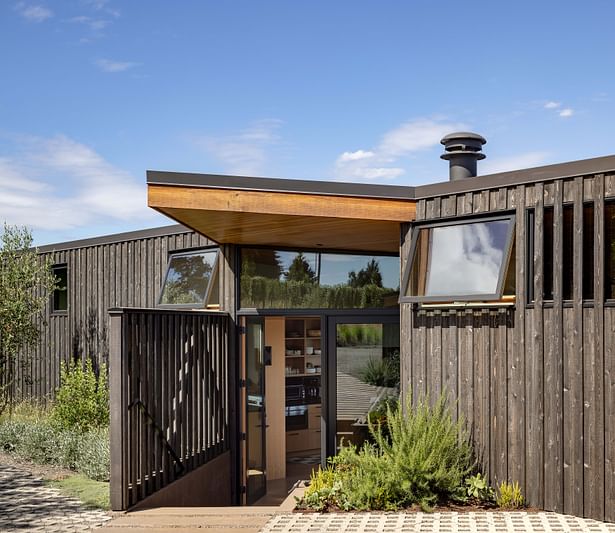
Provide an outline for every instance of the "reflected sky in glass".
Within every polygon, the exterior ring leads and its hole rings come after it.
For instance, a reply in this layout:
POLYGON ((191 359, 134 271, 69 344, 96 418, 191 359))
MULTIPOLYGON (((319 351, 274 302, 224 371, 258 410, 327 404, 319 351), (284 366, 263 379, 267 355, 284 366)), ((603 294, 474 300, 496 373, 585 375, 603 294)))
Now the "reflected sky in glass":
POLYGON ((425 296, 446 296, 496 293, 499 276, 506 248, 510 220, 497 220, 431 228, 431 240, 429 251, 428 268, 425 291, 425 296))
MULTIPOLYGON (((396 290, 399 286, 399 258, 390 256, 376 256, 337 254, 309 252, 303 252, 304 257, 314 272, 318 275, 318 263, 320 255, 320 285, 331 286, 348 283, 349 272, 353 271, 358 272, 366 266, 374 258, 378 263, 384 287, 396 290)), ((291 251, 277 251, 283 272, 287 272, 291 264, 298 253, 291 251)))

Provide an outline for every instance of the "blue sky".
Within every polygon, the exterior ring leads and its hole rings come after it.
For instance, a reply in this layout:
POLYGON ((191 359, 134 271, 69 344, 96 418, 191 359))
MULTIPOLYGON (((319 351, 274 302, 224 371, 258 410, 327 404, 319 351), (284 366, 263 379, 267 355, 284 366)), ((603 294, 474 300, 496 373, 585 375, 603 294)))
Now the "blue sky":
POLYGON ((518 2, 338 1, 185 1, 25 0, 0 3, 0 220, 29 226, 40 244, 167 224, 168 220, 145 207, 145 170, 151 169, 401 184, 418 184, 446 180, 447 170, 438 141, 445 134, 458 129, 474 130, 488 138, 480 174, 615 153, 614 117, 615 45, 612 34, 615 6, 612 1, 564 2, 518 2))

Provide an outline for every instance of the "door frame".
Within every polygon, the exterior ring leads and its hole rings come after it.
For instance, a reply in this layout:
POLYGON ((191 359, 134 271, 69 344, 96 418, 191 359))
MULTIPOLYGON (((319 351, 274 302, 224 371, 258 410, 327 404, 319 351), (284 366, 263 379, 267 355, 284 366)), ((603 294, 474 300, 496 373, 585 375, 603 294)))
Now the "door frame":
MULTIPOLYGON (((336 438, 337 432, 337 362, 336 339, 336 328, 338 324, 397 324, 401 326, 399 313, 393 314, 374 313, 356 314, 337 314, 326 316, 326 376, 324 409, 326 413, 325 422, 325 446, 323 446, 326 456, 333 456, 337 454, 336 438)), ((401 327, 400 329, 400 345, 401 343, 401 327)))
POLYGON ((261 356, 264 356, 265 332, 265 321, 263 317, 257 316, 240 317, 240 344, 239 363, 240 377, 239 381, 240 429, 240 455, 241 459, 240 484, 240 505, 250 505, 266 494, 267 490, 266 459, 266 396, 265 371, 264 360, 262 367, 262 378, 263 400, 261 423, 261 448, 264 482, 263 492, 253 501, 248 501, 248 449, 250 437, 248 427, 248 402, 247 371, 247 340, 248 327, 250 323, 258 323, 261 327, 261 356))

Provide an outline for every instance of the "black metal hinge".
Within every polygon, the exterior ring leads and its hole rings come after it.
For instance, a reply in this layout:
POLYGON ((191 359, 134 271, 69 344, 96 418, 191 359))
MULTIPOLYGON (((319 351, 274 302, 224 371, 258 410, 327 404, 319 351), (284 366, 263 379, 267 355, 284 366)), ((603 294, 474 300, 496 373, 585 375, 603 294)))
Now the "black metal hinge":
POLYGON ((246 433, 244 432, 240 432, 239 436, 240 440, 245 441, 246 439, 246 433))
POLYGON ((245 485, 241 485, 240 489, 240 493, 243 494, 245 494, 247 489, 245 485))
POLYGON ((238 332, 241 336, 242 335, 247 333, 247 328, 244 326, 238 326, 238 332))
POLYGON ((244 379, 239 379, 239 387, 241 388, 245 388, 246 386, 246 380, 244 379))

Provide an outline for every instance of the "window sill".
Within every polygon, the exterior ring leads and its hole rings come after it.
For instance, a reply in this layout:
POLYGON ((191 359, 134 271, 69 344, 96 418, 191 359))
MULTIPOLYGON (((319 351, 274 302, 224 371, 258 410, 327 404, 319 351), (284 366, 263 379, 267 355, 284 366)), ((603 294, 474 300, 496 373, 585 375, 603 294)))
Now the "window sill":
POLYGON ((417 303, 415 307, 419 310, 428 310, 441 309, 454 310, 477 309, 490 309, 513 308, 515 307, 515 301, 504 301, 500 302, 460 302, 438 303, 417 303))
POLYGON ((68 310, 59 310, 57 311, 52 311, 50 314, 51 317, 55 317, 68 316, 68 310))

